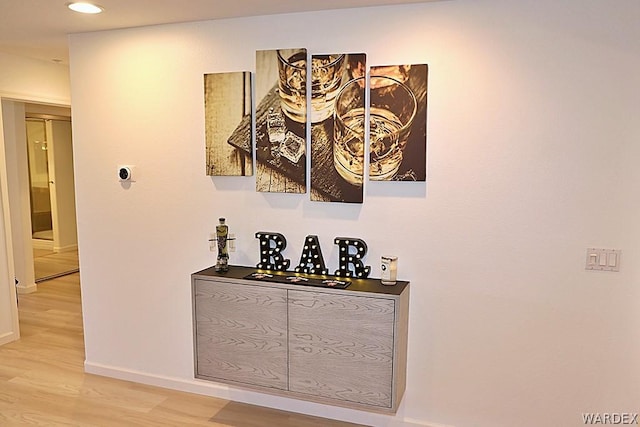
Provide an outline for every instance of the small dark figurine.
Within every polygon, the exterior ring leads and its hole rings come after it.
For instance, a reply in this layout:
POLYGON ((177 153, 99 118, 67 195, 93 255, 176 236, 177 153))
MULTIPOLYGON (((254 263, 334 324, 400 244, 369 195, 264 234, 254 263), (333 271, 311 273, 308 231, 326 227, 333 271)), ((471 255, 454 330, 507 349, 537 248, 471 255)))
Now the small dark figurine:
POLYGON ((216 226, 217 245, 218 251, 217 262, 215 268, 215 272, 225 272, 229 269, 228 265, 228 261, 229 257, 227 245, 228 237, 228 227, 225 223, 225 218, 219 218, 219 225, 216 226))

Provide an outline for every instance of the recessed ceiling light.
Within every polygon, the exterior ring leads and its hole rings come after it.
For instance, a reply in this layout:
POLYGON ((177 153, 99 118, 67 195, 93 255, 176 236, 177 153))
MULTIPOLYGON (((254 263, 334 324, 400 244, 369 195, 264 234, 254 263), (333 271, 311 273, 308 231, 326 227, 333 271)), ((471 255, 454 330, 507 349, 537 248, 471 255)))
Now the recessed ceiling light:
POLYGON ((74 11, 87 14, 97 14, 103 12, 104 9, 101 7, 90 3, 84 2, 75 2, 67 4, 68 8, 74 11))

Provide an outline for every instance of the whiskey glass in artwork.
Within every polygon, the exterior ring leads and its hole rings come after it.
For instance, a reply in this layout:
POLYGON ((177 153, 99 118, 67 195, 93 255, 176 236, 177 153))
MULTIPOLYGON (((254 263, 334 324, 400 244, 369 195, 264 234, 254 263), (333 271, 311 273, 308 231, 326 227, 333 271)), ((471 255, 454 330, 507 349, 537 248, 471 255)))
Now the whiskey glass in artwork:
MULTIPOLYGON (((306 119, 306 84, 307 68, 306 49, 282 49, 277 51, 279 76, 279 91, 282 109, 285 115, 296 122, 305 123, 306 119)), ((331 54, 327 55, 313 55, 311 62, 311 123, 317 123, 327 119, 333 114, 333 102, 341 86, 343 76, 345 69, 345 54, 331 54)))
POLYGON ((212 176, 249 176, 253 174, 252 154, 251 119, 251 74, 247 72, 233 72, 231 73, 216 73, 204 75, 205 133, 206 167, 206 174, 212 176))
POLYGON ((311 67, 312 72, 311 91, 311 123, 317 123, 322 122, 333 115, 333 107, 335 98, 340 90, 346 64, 346 54, 339 54, 335 55, 313 55, 311 67))
POLYGON ((389 180, 396 175, 403 160, 403 155, 417 110, 417 104, 415 96, 411 90, 401 82, 393 78, 389 77, 370 75, 370 100, 369 123, 370 156, 369 173, 371 180, 389 180))
POLYGON ((307 56, 306 49, 282 49, 276 51, 278 63, 278 85, 281 108, 284 114, 294 121, 301 123, 306 123, 306 86, 307 64, 307 56))
POLYGON ((364 138, 365 110, 364 106, 365 94, 365 80, 363 76, 349 81, 342 89, 335 100, 335 108, 333 142, 333 158, 335 169, 344 180, 355 186, 361 186, 363 181, 364 161, 364 138))

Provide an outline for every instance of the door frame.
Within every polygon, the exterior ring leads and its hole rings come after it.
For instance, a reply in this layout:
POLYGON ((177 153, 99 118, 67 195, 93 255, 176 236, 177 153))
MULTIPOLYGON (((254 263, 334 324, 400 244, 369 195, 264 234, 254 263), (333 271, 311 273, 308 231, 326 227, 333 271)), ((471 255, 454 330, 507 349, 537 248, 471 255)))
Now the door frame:
POLYGON ((1 97, 0 100, 0 219, 2 219, 0 226, 0 243, 4 239, 4 247, 0 247, 0 266, 7 265, 6 276, 0 278, 0 301, 3 296, 9 298, 9 302, 11 321, 10 330, 6 332, 0 331, 0 345, 2 345, 20 338, 19 323, 17 301, 17 290, 15 284, 15 272, 9 204, 9 192, 6 154, 4 136, 4 118, 3 120, 1 97))
MULTIPOLYGON (((33 119, 43 120, 44 124, 47 147, 48 185, 50 192, 50 204, 52 224, 52 245, 45 247, 56 252, 62 252, 77 248, 77 237, 75 245, 62 245, 60 225, 60 211, 58 202, 59 190, 57 186, 60 176, 58 175, 56 159, 60 148, 56 148, 57 144, 54 127, 57 122, 67 122, 71 127, 71 116, 57 114, 41 113, 37 113, 26 111, 26 120, 33 119)), ((38 247, 38 239, 32 239, 34 246, 38 247)))
MULTIPOLYGON (((23 96, 7 95, 0 91, 0 210, 2 214, 0 227, 4 228, 4 239, 0 239, 0 258, 0 265, 6 263, 8 268, 6 277, 0 277, 0 299, 6 295, 10 300, 11 322, 11 332, 4 334, 0 333, 0 345, 16 340, 20 338, 18 304, 18 294, 34 292, 38 289, 34 281, 19 290, 15 285, 16 269, 16 262, 24 262, 23 257, 16 258, 20 254, 15 254, 12 233, 12 227, 19 227, 22 231, 23 238, 21 243, 31 248, 31 227, 25 232, 23 223, 17 224, 12 223, 10 200, 10 189, 14 189, 19 183, 9 184, 8 178, 6 153, 7 141, 5 142, 2 101, 12 101, 27 104, 29 103, 47 105, 58 107, 71 108, 71 102, 62 102, 58 99, 51 99, 34 96, 23 96)), ((31 256, 31 269, 33 269, 33 260, 31 256)), ((13 217, 17 223, 21 219, 13 217)), ((27 168, 27 164, 19 166, 27 168)), ((31 221, 29 217, 29 225, 31 221)))

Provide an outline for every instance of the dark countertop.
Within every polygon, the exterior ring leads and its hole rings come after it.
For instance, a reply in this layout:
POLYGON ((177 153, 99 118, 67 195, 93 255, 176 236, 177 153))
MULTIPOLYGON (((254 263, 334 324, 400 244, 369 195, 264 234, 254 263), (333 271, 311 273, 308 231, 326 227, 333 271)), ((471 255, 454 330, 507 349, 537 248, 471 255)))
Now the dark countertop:
POLYGON ((308 290, 333 290, 340 291, 340 289, 329 287, 318 287, 307 284, 297 283, 280 283, 267 278, 263 280, 249 279, 245 279, 248 275, 259 272, 282 277, 297 276, 306 277, 312 279, 332 279, 350 282, 350 285, 343 291, 374 293, 378 294, 398 296, 408 287, 409 281, 399 281, 394 285, 389 286, 381 284, 380 279, 372 278, 362 279, 341 277, 330 275, 325 276, 306 274, 302 274, 289 271, 273 271, 261 270, 254 267, 237 266, 231 265, 228 272, 216 272, 213 266, 194 273, 191 276, 205 278, 217 278, 243 279, 249 282, 255 282, 273 285, 281 285, 289 289, 294 288, 305 288, 308 290))

